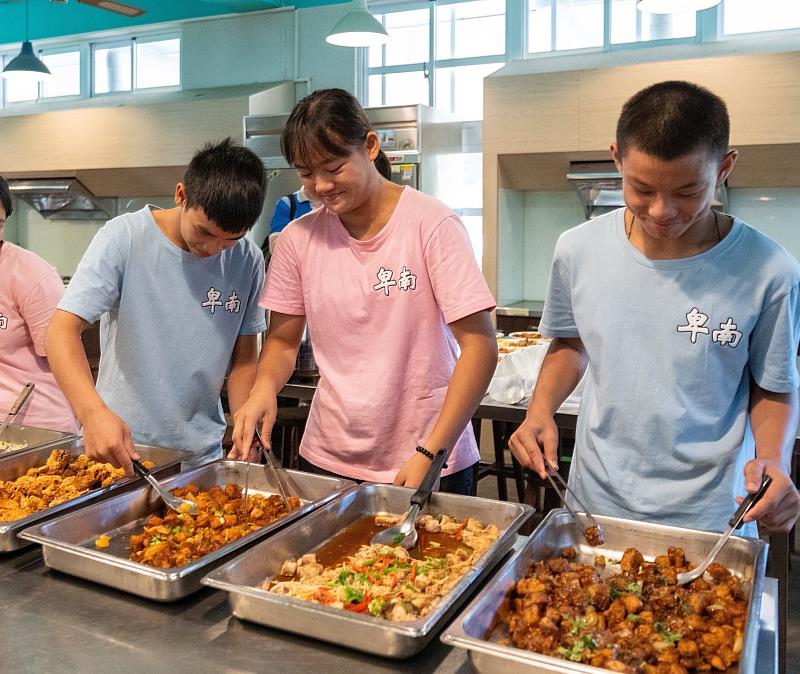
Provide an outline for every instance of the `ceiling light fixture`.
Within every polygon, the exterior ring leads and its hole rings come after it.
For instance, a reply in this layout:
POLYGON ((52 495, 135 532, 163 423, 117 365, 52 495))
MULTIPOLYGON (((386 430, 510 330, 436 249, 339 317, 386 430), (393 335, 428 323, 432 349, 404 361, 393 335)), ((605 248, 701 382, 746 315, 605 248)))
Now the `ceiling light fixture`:
POLYGON ((388 42, 389 36, 383 25, 371 15, 367 8, 366 0, 353 0, 351 8, 333 27, 326 38, 327 42, 338 46, 355 47, 365 47, 376 46, 388 42))
POLYGON ((22 44, 20 53, 7 64, 0 75, 6 79, 43 81, 53 76, 47 66, 36 56, 33 50, 32 44, 29 40, 29 2, 26 0, 25 7, 25 40, 22 44))
POLYGON ((636 6, 639 11, 655 14, 671 14, 701 11, 710 8, 719 4, 722 0, 637 0, 636 6))

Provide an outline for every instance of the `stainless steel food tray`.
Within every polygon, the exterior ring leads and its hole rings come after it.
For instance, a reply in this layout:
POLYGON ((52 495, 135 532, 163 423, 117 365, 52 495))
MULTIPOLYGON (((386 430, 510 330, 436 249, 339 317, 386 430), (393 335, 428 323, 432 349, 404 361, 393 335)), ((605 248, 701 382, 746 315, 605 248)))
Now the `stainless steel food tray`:
MULTIPOLYGON (((494 625, 495 616, 515 582, 526 575, 534 561, 557 557, 563 547, 572 546, 577 550, 577 561, 592 565, 595 556, 601 554, 610 559, 620 559, 626 548, 635 547, 649 560, 660 554, 665 554, 669 546, 682 547, 690 561, 698 563, 713 546, 720 534, 607 517, 595 516, 605 530, 607 543, 599 547, 589 546, 567 512, 560 509, 551 512, 534 532, 528 541, 500 570, 442 635, 441 639, 444 643, 469 650, 468 656, 474 669, 482 674, 523 672, 527 674, 559 672, 604 673, 608 670, 550 657, 498 643, 500 636, 494 625)), ((716 560, 742 578, 750 578, 748 615, 739 669, 740 674, 754 674, 759 630, 759 616, 766 563, 767 546, 762 541, 748 538, 731 537, 716 560)))
POLYGON ((258 587, 265 579, 276 576, 283 562, 319 548, 336 534, 363 517, 383 513, 401 513, 408 509, 413 490, 387 485, 363 484, 211 573, 202 580, 204 584, 227 591, 234 615, 239 618, 386 657, 403 658, 419 652, 460 605, 469 589, 490 571, 511 548, 516 538, 516 532, 533 511, 529 506, 443 493, 434 493, 422 513, 444 513, 459 519, 470 517, 480 520, 484 525, 495 524, 501 532, 499 538, 430 613, 419 620, 400 623, 358 614, 268 592, 258 587))
POLYGON ((19 449, 5 450, 0 449, 0 458, 6 457, 12 454, 19 452, 27 451, 54 444, 75 436, 69 433, 35 427, 14 424, 10 424, 3 432, 0 436, 0 441, 8 442, 18 444, 24 444, 25 446, 19 449))
MULTIPOLYGON (((248 546, 333 499, 354 485, 351 481, 279 469, 289 496, 298 496, 304 505, 296 511, 187 565, 167 569, 155 568, 129 560, 129 535, 140 532, 147 518, 163 506, 163 501, 150 487, 146 486, 71 514, 28 529, 21 534, 26 539, 42 544, 45 563, 52 568, 157 601, 175 601, 201 589, 200 579, 203 575, 241 549, 248 546), (98 549, 94 542, 100 534, 109 534, 112 540, 108 548, 98 549)), ((204 489, 229 483, 244 484, 247 464, 243 462, 223 460, 205 465, 162 482, 169 489, 192 483, 204 489)), ((271 482, 273 478, 256 466, 251 466, 250 492, 265 494, 278 493, 278 485, 271 482)))
MULTIPOLYGON (((22 530, 44 520, 75 510, 85 504, 104 499, 115 494, 124 492, 134 487, 142 479, 137 476, 118 481, 106 487, 92 490, 75 498, 39 511, 19 520, 4 522, 0 521, 0 552, 9 552, 32 544, 18 536, 22 530)), ((37 448, 0 456, 0 480, 4 481, 13 480, 25 474, 27 470, 44 464, 53 450, 64 449, 74 458, 86 451, 82 439, 77 437, 72 437, 61 442, 37 448)), ((173 449, 137 444, 136 448, 143 460, 149 460, 157 465, 153 472, 159 479, 179 472, 181 462, 192 455, 188 452, 173 449)))

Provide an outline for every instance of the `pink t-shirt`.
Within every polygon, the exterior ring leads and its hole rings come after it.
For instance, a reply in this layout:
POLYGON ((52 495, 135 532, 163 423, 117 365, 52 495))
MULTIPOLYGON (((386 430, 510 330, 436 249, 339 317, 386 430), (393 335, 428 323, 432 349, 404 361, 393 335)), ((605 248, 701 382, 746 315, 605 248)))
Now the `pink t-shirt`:
POLYGON ((44 341, 48 325, 64 292, 63 283, 55 268, 33 253, 6 241, 0 248, 0 422, 5 417, 24 385, 29 382, 35 383, 35 389, 21 410, 13 419, 14 423, 68 432, 76 432, 77 424, 70 406, 51 373, 45 356, 44 341))
MULTIPOLYGON (((352 239, 336 214, 323 207, 291 223, 281 235, 273 255, 260 305, 276 312, 306 316, 320 377, 300 450, 302 457, 325 470, 360 479, 389 483, 430 432, 438 416, 457 357, 457 344, 447 324, 483 310, 491 310, 496 305, 478 266, 462 223, 444 204, 406 186, 389 221, 379 234, 367 242, 352 239)), ((444 473, 448 475, 474 464, 480 458, 470 424, 458 440, 444 473)))

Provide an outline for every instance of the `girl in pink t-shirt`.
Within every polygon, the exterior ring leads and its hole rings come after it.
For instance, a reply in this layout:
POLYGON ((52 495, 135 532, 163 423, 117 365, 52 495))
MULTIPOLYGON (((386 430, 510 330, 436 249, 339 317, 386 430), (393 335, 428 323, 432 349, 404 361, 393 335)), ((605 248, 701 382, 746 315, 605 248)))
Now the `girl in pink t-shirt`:
POLYGON ((263 438, 268 438, 277 415, 277 395, 292 374, 298 347, 307 321, 320 377, 300 450, 303 467, 365 480, 417 487, 430 464, 429 453, 452 448, 442 485, 458 491, 471 491, 471 468, 480 458, 469 421, 486 391, 496 364, 496 342, 489 314, 495 303, 478 266, 462 223, 447 207, 431 197, 383 178, 374 163, 385 160, 379 141, 355 98, 341 89, 318 90, 298 103, 290 116, 280 142, 288 163, 296 168, 307 193, 314 194, 323 205, 286 227, 274 251, 260 305, 271 310, 269 331, 259 362, 257 379, 248 402, 235 414, 233 457, 254 457, 251 446, 255 425, 260 424, 263 438))
POLYGON ((64 291, 64 286, 56 270, 38 256, 4 240, 5 219, 12 214, 13 206, 7 183, 0 176, 0 420, 4 417, 13 404, 23 386, 29 382, 35 384, 34 390, 27 402, 13 419, 15 423, 74 433, 78 427, 72 410, 50 372, 44 348, 44 338, 49 322, 64 291))

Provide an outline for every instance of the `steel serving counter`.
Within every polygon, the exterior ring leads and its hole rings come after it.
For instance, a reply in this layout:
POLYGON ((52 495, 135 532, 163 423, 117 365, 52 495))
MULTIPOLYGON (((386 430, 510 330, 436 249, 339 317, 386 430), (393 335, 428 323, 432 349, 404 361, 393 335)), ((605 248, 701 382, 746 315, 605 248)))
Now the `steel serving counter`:
MULTIPOLYGON (((139 598, 46 569, 38 547, 0 557, 0 670, 14 673, 113 671, 117 673, 166 672, 279 672, 283 674, 390 672, 465 674, 471 671, 465 651, 447 646, 436 639, 419 654, 407 660, 388 660, 240 621, 233 617, 225 593, 207 588, 186 599, 167 605, 139 598)), ((758 674, 776 674, 776 581, 768 578, 765 582, 761 616, 762 626, 759 642, 758 674)))

